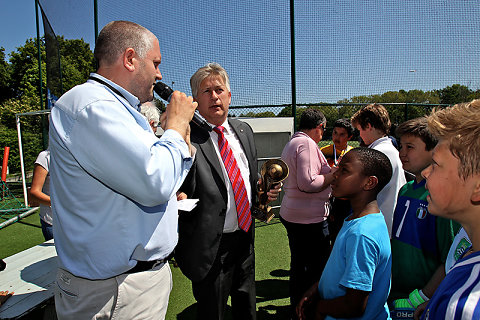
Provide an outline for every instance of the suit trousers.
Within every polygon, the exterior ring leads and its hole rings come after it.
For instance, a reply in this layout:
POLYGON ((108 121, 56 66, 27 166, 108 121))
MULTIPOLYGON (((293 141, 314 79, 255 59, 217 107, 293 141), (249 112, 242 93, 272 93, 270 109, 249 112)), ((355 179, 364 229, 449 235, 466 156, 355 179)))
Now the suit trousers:
POLYGON ((55 293, 55 302, 57 314, 59 320, 69 319, 73 320, 84 319, 164 319, 167 310, 169 295, 172 288, 172 276, 169 264, 165 264, 146 271, 134 273, 127 273, 103 280, 93 280, 77 277, 65 270, 58 268, 56 282, 58 287, 55 293))
POLYGON ((331 252, 331 247, 328 227, 328 223, 326 220, 322 222, 310 224, 301 224, 289 222, 280 217, 281 222, 286 227, 291 255, 289 287, 292 317, 296 318, 295 313, 296 306, 303 295, 313 284, 319 280, 331 252))
POLYGON ((197 319, 222 320, 224 317, 227 305, 228 297, 231 296, 232 312, 233 319, 241 320, 256 319, 255 263, 253 240, 251 234, 239 230, 232 233, 224 233, 221 239, 217 255, 211 269, 207 275, 203 280, 196 282, 192 282, 192 287, 194 296, 197 301, 197 319))

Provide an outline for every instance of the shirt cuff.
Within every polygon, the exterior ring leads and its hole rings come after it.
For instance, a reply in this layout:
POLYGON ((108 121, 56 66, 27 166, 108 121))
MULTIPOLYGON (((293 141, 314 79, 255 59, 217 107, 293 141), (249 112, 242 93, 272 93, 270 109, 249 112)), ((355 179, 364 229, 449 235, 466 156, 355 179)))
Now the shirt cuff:
POLYGON ((165 131, 160 140, 161 141, 167 140, 177 145, 182 156, 182 159, 187 160, 191 160, 196 149, 192 150, 191 151, 189 147, 181 135, 177 131, 172 129, 167 129, 169 130, 165 131))

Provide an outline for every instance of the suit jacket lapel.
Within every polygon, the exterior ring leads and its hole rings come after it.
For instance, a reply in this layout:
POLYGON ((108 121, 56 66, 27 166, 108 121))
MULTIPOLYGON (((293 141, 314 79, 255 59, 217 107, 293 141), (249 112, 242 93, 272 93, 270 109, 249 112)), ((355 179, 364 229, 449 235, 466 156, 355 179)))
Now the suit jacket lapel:
POLYGON ((196 147, 199 148, 204 155, 206 159, 217 173, 225 184, 224 176, 222 170, 220 161, 218 157, 211 138, 209 133, 205 131, 202 132, 201 129, 198 129, 200 134, 199 136, 192 137, 192 142, 194 142, 196 147))
POLYGON ((252 158, 252 154, 250 152, 250 147, 246 133, 243 128, 240 128, 240 126, 241 122, 237 122, 231 121, 229 119, 229 123, 232 129, 236 134, 239 139, 242 146, 244 152, 247 157, 249 164, 250 173, 254 172, 253 171, 251 165, 255 159, 252 158))

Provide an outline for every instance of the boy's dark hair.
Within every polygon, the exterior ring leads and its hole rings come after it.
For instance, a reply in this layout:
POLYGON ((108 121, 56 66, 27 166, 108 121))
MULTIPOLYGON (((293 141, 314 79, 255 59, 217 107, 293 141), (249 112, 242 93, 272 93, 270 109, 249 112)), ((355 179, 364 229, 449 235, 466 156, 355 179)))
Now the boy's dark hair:
POLYGON ((384 106, 380 104, 375 103, 363 107, 352 116, 351 119, 352 125, 355 126, 359 125, 362 129, 366 128, 368 124, 377 129, 382 131, 383 133, 388 134, 391 126, 391 123, 388 112, 384 106))
POLYGON ((340 119, 336 120, 333 127, 338 127, 345 128, 349 137, 352 137, 354 132, 354 129, 349 119, 340 119))
POLYGON ((376 176, 378 180, 378 183, 374 190, 377 194, 387 185, 390 180, 392 176, 392 167, 390 161, 387 156, 383 153, 377 150, 369 148, 361 147, 351 149, 348 153, 353 152, 358 158, 362 164, 363 167, 362 172, 365 176, 376 176))
POLYGON ((299 123, 299 129, 302 130, 307 130, 316 128, 318 125, 326 123, 326 119, 324 115, 320 110, 314 109, 306 109, 306 110, 302 112, 299 123))
POLYGON ((431 150, 437 145, 438 139, 432 134, 428 128, 428 124, 427 117, 421 117, 409 120, 408 120, 399 125, 396 130, 396 134, 399 138, 404 135, 412 135, 418 137, 425 143, 427 152, 431 150))

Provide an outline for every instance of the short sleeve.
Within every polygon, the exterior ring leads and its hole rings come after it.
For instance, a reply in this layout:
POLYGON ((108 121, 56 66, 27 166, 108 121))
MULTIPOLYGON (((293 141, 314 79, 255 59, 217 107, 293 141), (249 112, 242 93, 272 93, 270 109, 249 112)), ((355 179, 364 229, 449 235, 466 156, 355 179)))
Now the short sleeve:
POLYGON ((370 292, 372 291, 374 274, 378 263, 379 249, 378 245, 370 238, 358 233, 352 233, 346 241, 346 265, 345 272, 340 281, 341 285, 347 288, 370 292))

